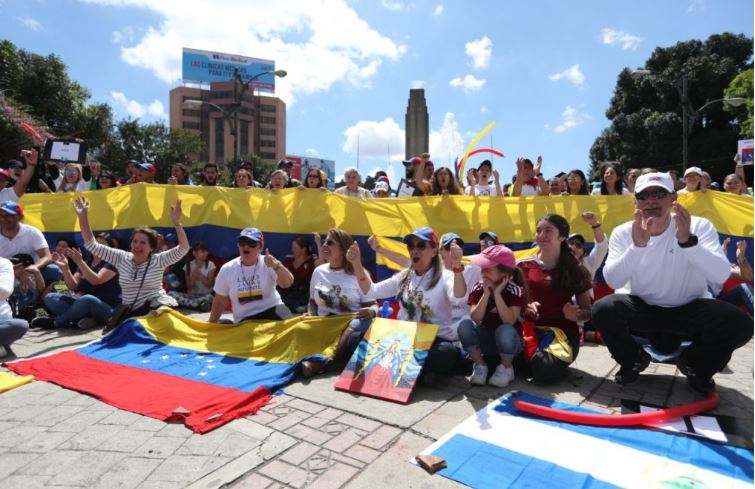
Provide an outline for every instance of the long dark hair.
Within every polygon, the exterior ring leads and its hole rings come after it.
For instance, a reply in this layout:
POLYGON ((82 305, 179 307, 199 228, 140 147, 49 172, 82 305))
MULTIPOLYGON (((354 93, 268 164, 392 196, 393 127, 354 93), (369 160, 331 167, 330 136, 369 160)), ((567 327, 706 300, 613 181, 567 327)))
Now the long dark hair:
POLYGON ((559 236, 564 238, 560 245, 559 259, 555 269, 554 279, 552 283, 553 288, 565 292, 570 295, 575 295, 584 292, 592 287, 592 282, 589 273, 579 262, 572 252, 568 245, 568 237, 570 233, 570 227, 568 221, 563 217, 557 214, 545 214, 538 222, 545 220, 552 225, 558 230, 559 236))
POLYGON ((447 172, 449 175, 449 184, 447 189, 449 194, 456 195, 461 195, 462 193, 456 178, 454 174, 448 167, 443 166, 436 169, 433 174, 432 181, 432 195, 442 195, 442 190, 443 190, 440 186, 438 179, 440 172, 447 172))
MULTIPOLYGON (((443 265, 441 260, 440 253, 436 253, 431 262, 431 266, 432 274, 431 279, 428 285, 428 290, 434 288, 436 284, 440 281, 443 271, 443 265)), ((409 284, 410 280, 411 267, 409 267, 399 273, 404 274, 399 277, 399 292, 397 297, 401 296, 409 284)), ((429 242, 430 246, 437 247, 437 244, 429 242)))
POLYGON ((320 188, 326 185, 323 180, 322 171, 317 168, 310 168, 307 172, 304 178, 303 185, 308 188, 320 188), (309 187, 308 182, 309 175, 314 172, 318 179, 318 185, 315 187, 309 187))
POLYGON ((507 267, 503 265, 496 265, 496 269, 500 272, 506 274, 510 276, 512 282, 522 288, 523 292, 523 298, 525 303, 529 303, 529 293, 528 288, 524 274, 521 268, 517 267, 513 269, 507 267))
POLYGON ((590 194, 587 187, 587 180, 585 174, 579 169, 575 169, 570 171, 567 175, 567 192, 571 193, 569 189, 568 181, 569 175, 576 175, 581 178, 581 184, 577 195, 588 195, 590 194))
POLYGON ((326 237, 332 235, 335 240, 343 251, 343 255, 342 259, 343 263, 343 268, 346 273, 350 275, 354 275, 354 269, 352 264, 346 259, 346 253, 354 241, 350 234, 344 230, 339 228, 333 228, 328 231, 326 237))
POLYGON ((612 163, 605 163, 600 166, 599 170, 600 176, 601 181, 600 190, 601 195, 610 195, 604 177, 605 172, 608 168, 612 168, 615 172, 617 176, 615 186, 615 190, 618 195, 621 195, 624 187, 623 175, 621 169, 616 165, 612 163))

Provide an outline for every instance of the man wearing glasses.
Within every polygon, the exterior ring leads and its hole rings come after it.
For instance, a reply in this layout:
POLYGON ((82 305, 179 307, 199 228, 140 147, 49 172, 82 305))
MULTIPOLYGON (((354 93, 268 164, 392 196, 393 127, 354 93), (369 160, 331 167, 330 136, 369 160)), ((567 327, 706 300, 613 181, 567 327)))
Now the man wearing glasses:
POLYGON ((687 377, 687 383, 694 390, 707 396, 716 389, 712 377, 726 365, 734 350, 744 345, 753 335, 752 321, 748 315, 733 305, 712 298, 709 285, 716 290, 728 278, 730 271, 728 260, 721 250, 716 229, 708 219, 692 216, 677 200, 672 178, 668 173, 651 172, 638 177, 635 187, 635 208, 633 220, 617 227, 610 236, 609 253, 603 272, 606 283, 617 291, 594 304, 591 319, 620 368, 615 377, 616 384, 626 385, 635 382, 649 363, 650 357, 636 342, 632 334, 647 337, 654 346, 662 341, 667 353, 674 351, 683 339, 692 341, 676 360, 680 369, 687 377))

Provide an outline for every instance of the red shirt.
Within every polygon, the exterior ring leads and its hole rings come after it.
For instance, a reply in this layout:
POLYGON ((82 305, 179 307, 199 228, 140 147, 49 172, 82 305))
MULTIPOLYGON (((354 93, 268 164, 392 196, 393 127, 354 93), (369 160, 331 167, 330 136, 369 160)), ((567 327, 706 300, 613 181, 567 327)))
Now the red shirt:
POLYGON ((294 278, 293 286, 304 286, 309 288, 311 278, 315 268, 314 259, 312 255, 297 268, 294 267, 294 255, 287 255, 282 261, 282 265, 288 269, 292 274, 294 278))
MULTIPOLYGON (((503 299, 507 306, 512 307, 519 307, 523 309, 526 305, 523 288, 511 282, 509 282, 501 293, 503 299)), ((486 327, 497 327, 503 323, 495 305, 495 301, 491 295, 486 306, 485 314, 479 325, 486 327)), ((473 305, 477 304, 483 296, 484 290, 482 282, 478 282, 472 289, 468 297, 468 304, 473 305)), ((517 321, 516 328, 521 331, 520 321, 517 321)))
POLYGON ((534 257, 521 260, 517 266, 522 270, 528 286, 530 302, 539 302, 539 317, 535 324, 541 326, 559 327, 568 336, 579 336, 578 324, 565 318, 562 311, 564 304, 571 303, 572 294, 553 287, 552 283, 556 270, 552 269, 546 270, 542 268, 534 257))

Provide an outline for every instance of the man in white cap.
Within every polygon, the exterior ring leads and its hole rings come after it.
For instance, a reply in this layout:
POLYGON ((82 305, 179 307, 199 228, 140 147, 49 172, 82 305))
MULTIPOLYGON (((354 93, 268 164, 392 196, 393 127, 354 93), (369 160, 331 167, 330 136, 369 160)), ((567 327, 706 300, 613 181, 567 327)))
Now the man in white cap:
POLYGON ((620 368, 614 379, 618 384, 625 385, 635 382, 649 363, 650 357, 636 342, 632 334, 665 341, 687 339, 692 343, 681 354, 677 361, 691 388, 706 395, 716 390, 712 377, 726 365, 733 351, 747 343, 753 334, 752 319, 737 307, 712 298, 709 285, 716 290, 729 277, 730 269, 728 261, 721 250, 716 229, 707 219, 690 215, 677 201, 672 178, 668 173, 651 172, 638 177, 635 187, 635 209, 633 221, 617 226, 609 239, 609 253, 603 272, 606 283, 617 291, 593 304, 591 319, 620 368))

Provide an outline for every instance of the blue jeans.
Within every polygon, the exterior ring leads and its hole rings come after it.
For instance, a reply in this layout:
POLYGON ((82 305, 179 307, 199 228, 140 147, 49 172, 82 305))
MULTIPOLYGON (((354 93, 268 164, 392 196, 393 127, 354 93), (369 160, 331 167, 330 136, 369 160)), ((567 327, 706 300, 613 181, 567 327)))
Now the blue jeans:
POLYGON ((13 318, 9 319, 4 319, 0 320, 0 345, 7 347, 20 338, 28 331, 29 327, 28 322, 22 319, 13 318))
POLYGON ((496 327, 486 327, 478 326, 472 319, 463 319, 458 326, 458 333, 459 339, 464 349, 469 353, 478 351, 483 355, 493 356, 497 354, 502 360, 510 361, 517 355, 523 351, 523 342, 521 337, 514 327, 508 324, 503 324, 496 327))
POLYGON ((96 319, 99 324, 105 325, 113 312, 113 308, 93 295, 86 295, 75 297, 71 297, 63 294, 55 293, 48 293, 44 300, 45 305, 55 316, 55 326, 60 327, 68 323, 76 324, 81 318, 90 317, 96 319))
POLYGON ((51 263, 44 267, 40 270, 45 282, 45 288, 55 282, 59 281, 63 279, 63 273, 58 265, 51 263))
POLYGON ((346 341, 346 347, 343 353, 346 357, 348 359, 357 347, 360 341, 361 341, 372 322, 372 319, 360 319, 356 318, 351 320, 348 327, 352 328, 353 330, 346 341))
POLYGON ((751 285, 744 283, 742 283, 730 290, 720 297, 721 300, 725 301, 737 306, 746 306, 751 316, 753 315, 753 289, 751 285))

